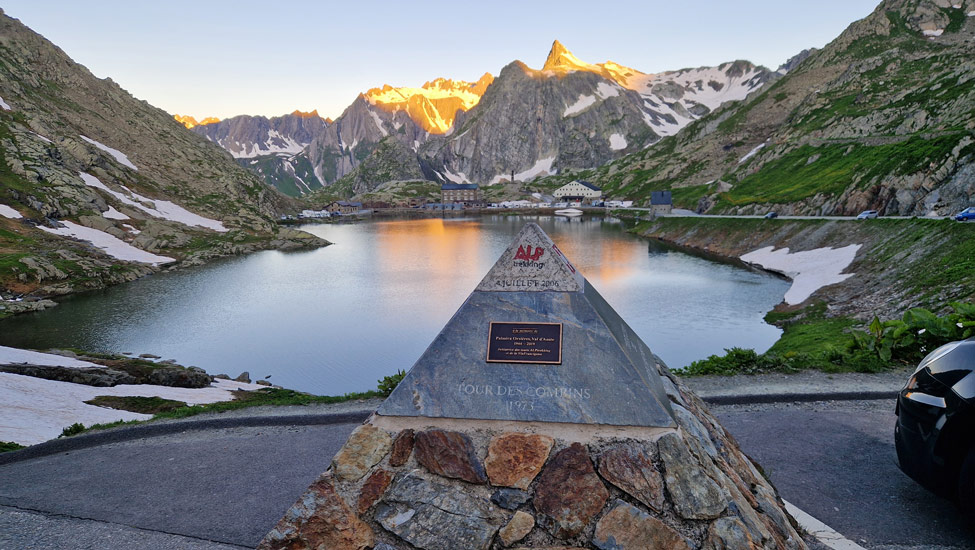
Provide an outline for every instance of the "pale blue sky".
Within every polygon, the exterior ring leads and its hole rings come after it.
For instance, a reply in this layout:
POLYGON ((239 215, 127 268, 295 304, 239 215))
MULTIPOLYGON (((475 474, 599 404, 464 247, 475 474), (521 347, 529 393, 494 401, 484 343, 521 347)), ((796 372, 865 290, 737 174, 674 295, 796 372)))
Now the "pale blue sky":
POLYGON ((472 81, 487 71, 497 76, 503 66, 518 58, 533 68, 541 68, 553 40, 558 39, 581 60, 594 63, 610 60, 649 73, 743 59, 774 68, 806 47, 822 47, 854 21, 868 15, 880 0, 810 0, 586 1, 565 0, 558 2, 496 0, 492 2, 430 1, 272 1, 3 0, 2 9, 56 44, 99 77, 110 77, 133 95, 171 113, 225 118, 239 114, 275 116, 298 109, 336 118, 362 91, 387 83, 394 86, 418 86, 439 76, 472 81))

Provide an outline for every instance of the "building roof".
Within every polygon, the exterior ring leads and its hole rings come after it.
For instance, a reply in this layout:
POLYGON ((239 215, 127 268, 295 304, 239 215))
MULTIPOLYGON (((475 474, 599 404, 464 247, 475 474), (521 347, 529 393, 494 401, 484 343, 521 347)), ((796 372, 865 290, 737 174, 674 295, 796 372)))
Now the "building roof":
POLYGON ((353 207, 362 207, 362 203, 360 202, 341 201, 337 201, 338 206, 353 207))
POLYGON ((594 191, 601 191, 601 188, 589 182, 580 180, 574 180, 565 185, 568 185, 572 183, 577 183, 582 185, 594 191))
POLYGON ((651 205, 671 205, 672 203, 671 191, 651 191, 651 205))
POLYGON ((465 184, 450 183, 446 183, 441 186, 441 191, 452 190, 475 190, 479 189, 479 185, 471 183, 465 184))

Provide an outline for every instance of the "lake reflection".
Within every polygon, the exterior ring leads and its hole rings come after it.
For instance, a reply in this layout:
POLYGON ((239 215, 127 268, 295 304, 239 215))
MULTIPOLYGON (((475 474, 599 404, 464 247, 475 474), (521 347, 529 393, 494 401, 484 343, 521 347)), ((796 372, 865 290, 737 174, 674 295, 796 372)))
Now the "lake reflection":
POLYGON ((401 369, 408 370, 528 220, 537 222, 589 281, 668 365, 678 367, 733 346, 767 349, 778 337, 779 330, 762 322, 764 313, 780 302, 790 283, 766 274, 682 253, 627 234, 616 220, 486 216, 477 218, 363 222, 355 224, 311 225, 303 228, 336 244, 314 251, 285 253, 272 251, 218 261, 205 266, 150 276, 135 282, 63 300, 59 308, 0 321, 0 345, 35 348, 74 347, 96 351, 150 353, 232 376, 244 371, 282 386, 320 394, 338 394, 375 388, 377 379, 401 369))

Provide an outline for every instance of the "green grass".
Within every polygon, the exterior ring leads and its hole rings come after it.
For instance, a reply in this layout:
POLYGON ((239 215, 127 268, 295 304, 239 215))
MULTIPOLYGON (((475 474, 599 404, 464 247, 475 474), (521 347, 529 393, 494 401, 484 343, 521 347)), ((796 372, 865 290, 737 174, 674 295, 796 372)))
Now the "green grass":
POLYGON ((764 165, 761 170, 746 176, 728 192, 720 194, 719 206, 741 205, 757 203, 781 203, 796 202, 817 195, 838 195, 852 185, 862 188, 888 175, 906 175, 923 171, 932 163, 941 163, 964 135, 952 134, 931 139, 914 136, 904 141, 885 145, 869 146, 858 143, 838 143, 819 146, 804 145, 764 165))
MULTIPOLYGON (((383 397, 383 392, 375 390, 363 392, 353 392, 338 396, 318 396, 297 391, 279 388, 265 388, 260 390, 248 391, 233 391, 234 400, 198 405, 183 406, 160 412, 154 414, 153 418, 147 421, 121 421, 84 427, 83 431, 103 430, 123 425, 133 425, 163 419, 175 419, 186 418, 202 414, 212 414, 252 407, 263 406, 300 406, 316 404, 328 404, 344 402, 353 400, 383 397)), ((135 398, 124 398, 128 401, 135 398)), ((77 433, 83 433, 73 429, 77 433)))
POLYGON ((25 446, 19 444, 14 442, 10 442, 0 441, 0 453, 13 451, 25 448, 25 446))
POLYGON ((708 185, 700 185, 676 188, 671 190, 672 200, 675 207, 692 210, 696 210, 699 200, 703 197, 711 193, 713 187, 713 183, 708 185))
POLYGON ((783 333, 778 341, 769 349, 768 353, 781 355, 793 353, 817 354, 831 349, 844 349, 853 341, 848 330, 860 323, 856 320, 844 317, 825 317, 826 307, 825 302, 818 302, 799 311, 787 313, 771 312, 765 316, 765 321, 783 328, 783 333))
POLYGON ((115 396, 103 395, 84 402, 84 403, 96 406, 145 414, 158 414, 166 412, 170 412, 180 408, 189 406, 185 402, 161 398, 162 397, 122 396, 115 396))

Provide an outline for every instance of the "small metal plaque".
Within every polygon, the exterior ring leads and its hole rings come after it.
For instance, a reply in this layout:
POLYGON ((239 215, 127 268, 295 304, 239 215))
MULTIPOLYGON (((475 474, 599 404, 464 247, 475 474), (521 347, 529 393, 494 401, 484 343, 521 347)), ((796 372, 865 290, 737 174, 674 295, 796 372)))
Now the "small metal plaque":
POLYGON ((532 323, 490 322, 489 337, 486 362, 546 364, 562 364, 562 323, 532 323))

